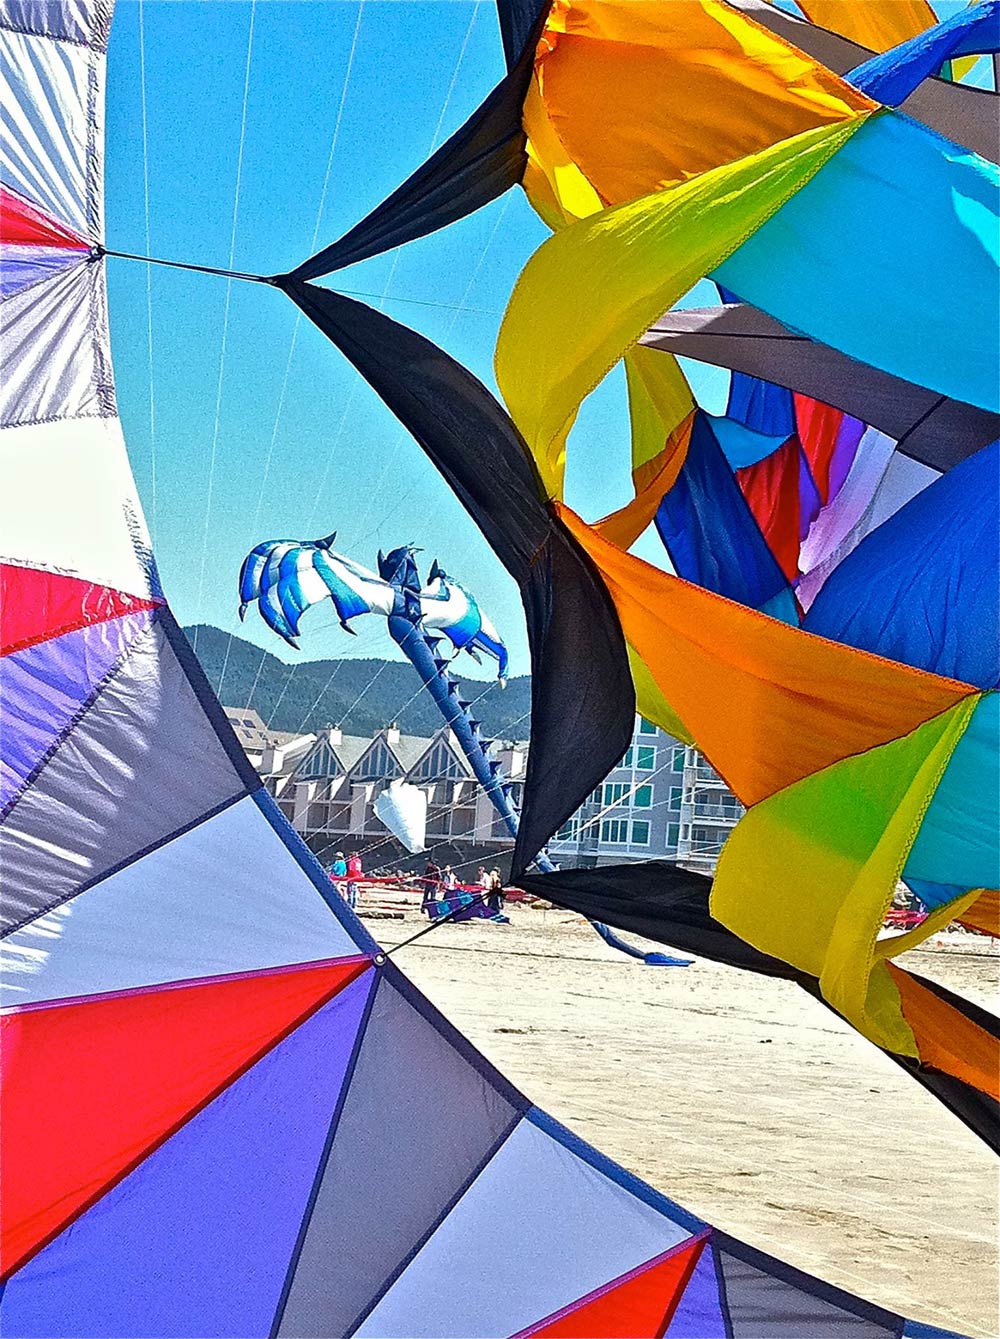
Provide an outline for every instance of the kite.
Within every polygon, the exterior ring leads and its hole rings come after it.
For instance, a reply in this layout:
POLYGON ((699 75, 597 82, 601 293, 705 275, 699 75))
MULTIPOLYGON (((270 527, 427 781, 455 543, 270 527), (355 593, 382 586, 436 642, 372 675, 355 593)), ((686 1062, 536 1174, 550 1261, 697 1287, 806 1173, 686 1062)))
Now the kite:
MULTIPOLYGON (((712 895, 713 914, 758 949, 818 982, 824 999, 888 1053, 966 1084, 975 1109, 998 1100, 996 1037, 973 1033, 972 1063, 942 1052, 890 958, 957 917, 995 933, 998 898, 997 577, 995 526, 998 170, 978 129, 958 113, 976 99, 996 128, 997 94, 956 88, 948 125, 936 118, 943 102, 910 104, 940 62, 1000 48, 1000 10, 994 0, 929 29, 901 5, 896 48, 881 55, 839 46, 840 77, 809 53, 840 41, 796 20, 803 47, 791 47, 784 18, 760 27, 758 6, 695 0, 685 5, 569 0, 554 5, 512 5, 504 26, 509 75, 460 133, 346 238, 274 281, 329 335, 403 421, 469 508, 523 590, 536 682, 587 685, 590 773, 524 792, 523 827, 544 840, 615 761, 598 729, 623 731, 633 706, 673 735, 697 744, 748 809, 724 851, 712 895), (523 270, 497 341, 496 374, 511 418, 459 368, 412 333, 309 281, 358 257, 441 226, 518 181, 554 232, 523 270), (713 277, 731 311, 765 324, 759 344, 726 339, 725 366, 756 358, 774 333, 793 332, 802 350, 769 349, 766 376, 734 375, 726 414, 712 418, 697 403, 658 329, 690 314, 662 314, 701 277, 713 277), (634 502, 589 525, 562 500, 567 438, 582 399, 620 359, 628 372, 634 502), (583 665, 549 623, 535 632, 537 565, 524 572, 522 550, 567 542, 574 558, 547 579, 546 607, 578 611, 585 599, 601 656, 583 665), (899 877, 920 895, 929 915, 899 940, 877 938, 899 877), (656 572, 626 551, 654 520, 679 575, 656 572), (431 422, 436 391, 447 392, 467 432, 431 422), (540 504, 527 540, 525 450, 540 504), (487 142, 504 145, 505 172, 471 169, 490 160, 487 142), (515 89, 521 98, 519 141, 506 121, 515 89), (510 511, 503 512, 501 461, 509 463, 510 511), (718 53, 703 80, 704 49, 718 53), (929 537, 915 561, 913 535, 929 537)), ((532 751, 552 778, 561 764, 558 723, 536 713, 532 751)), ((844 36, 855 45, 866 27, 859 8, 844 5, 844 36)), ((618 915, 640 870, 621 870, 618 915)), ((667 917, 657 937, 677 944, 667 917)), ((622 924, 608 893, 605 919, 622 924)))
MULTIPOLYGON (((5 1335, 615 1336, 926 1336, 936 1332, 819 1281, 709 1226, 587 1146, 520 1095, 418 992, 337 896, 250 766, 167 604, 124 448, 110 359, 102 227, 102 100, 111 5, 67 0, 36 9, 8 0, 0 6, 4 291, 0 308, 12 351, 0 393, 4 733, 0 853, 3 863, 2 1329, 5 1335), (468 1242, 490 1242, 489 1270, 468 1242)), ((707 124, 698 161, 674 158, 679 182, 617 205, 569 161, 552 174, 581 210, 529 264, 504 327, 508 341, 540 271, 574 284, 614 255, 625 208, 639 242, 630 323, 614 323, 595 363, 586 346, 612 300, 608 281, 539 361, 537 387, 503 372, 514 418, 462 367, 410 330, 309 280, 456 219, 532 171, 542 199, 546 149, 521 124, 538 96, 536 42, 559 53, 574 6, 542 4, 500 0, 509 75, 468 124, 367 221, 293 274, 271 278, 323 329, 409 428, 522 588, 533 661, 532 754, 514 860, 523 873, 551 833, 625 752, 638 695, 714 753, 749 800, 748 827, 774 825, 735 872, 749 883, 736 908, 708 906, 704 880, 651 867, 529 875, 550 896, 600 902, 737 966, 799 978, 862 1025, 896 1043, 894 988, 913 1036, 895 1054, 972 1125, 984 1126, 996 1033, 977 1010, 881 960, 878 1026, 858 1012, 858 957, 887 875, 915 856, 938 920, 985 918, 986 893, 966 888, 979 847, 961 834, 971 868, 954 867, 955 813, 982 781, 996 696, 979 685, 812 632, 685 579, 654 573, 561 504, 557 440, 594 365, 620 357, 670 306, 675 283, 712 272, 747 305, 876 371, 990 413, 979 342, 950 358, 939 333, 988 339, 980 237, 988 167, 970 150, 943 143, 721 4, 642 6, 737 34, 729 51, 750 112, 736 137, 707 124), (941 258, 912 289, 884 283, 886 195, 859 270, 887 316, 863 346, 843 334, 846 303, 816 255, 815 322, 797 269, 776 303, 764 253, 812 184, 864 172, 879 190, 923 184, 941 258), (843 901, 832 926, 841 972, 794 944, 761 945, 736 922, 759 915, 770 939, 771 874, 771 854, 810 934, 830 909, 808 902, 826 877, 843 901), (804 880, 808 851, 783 835, 801 831, 819 848, 845 793, 879 798, 832 868, 804 880), (722 193, 732 203, 696 247, 697 223, 722 193), (548 374, 561 355, 572 373, 555 408, 548 374), (786 97, 772 71, 779 57, 796 65, 786 97), (727 734, 723 717, 747 705, 744 725, 727 734), (745 238, 723 264, 719 236, 745 238), (751 84, 775 114, 758 118, 751 84), (905 330, 914 311, 934 328, 905 330)), ((647 348, 630 352, 648 428, 684 398, 671 356, 647 348)), ((839 6, 847 41, 906 42, 929 21, 919 0, 874 23, 853 0, 839 6)), ((874 632, 834 581, 882 532, 875 526, 825 581, 812 606, 865 642, 874 632)), ((684 462, 687 408, 638 471, 665 496, 684 462)), ((814 191, 796 224, 832 246, 814 191)), ((931 518, 954 520, 975 454, 931 518)), ((951 625, 932 622, 924 652, 952 654, 951 625)), ((626 193, 650 165, 627 164, 626 193)), ((888 618, 899 655, 913 642, 888 618)))
MULTIPOLYGON (((310 607, 329 598, 337 609, 342 628, 351 633, 350 620, 366 612, 378 612, 386 617, 389 634, 412 663, 455 736, 476 777, 512 837, 518 837, 520 816, 500 761, 491 756, 492 741, 486 738, 449 670, 450 660, 440 653, 443 637, 450 641, 455 657, 462 649, 478 661, 481 653, 497 661, 499 682, 504 685, 509 655, 499 634, 481 610, 474 596, 433 561, 425 587, 421 582, 412 545, 378 555, 379 576, 331 549, 335 534, 313 542, 267 541, 256 546, 244 561, 240 575, 240 619, 254 601, 267 625, 296 648, 301 615, 310 607)), ((600 921, 592 921, 593 928, 611 947, 650 966, 675 966, 675 960, 657 952, 642 952, 625 942, 600 921)), ((550 873, 555 868, 544 849, 535 852, 534 865, 550 873)))
MULTIPOLYGON (((365 613, 378 612, 386 618, 389 634, 413 665, 456 738, 476 778, 512 837, 518 837, 518 814, 500 762, 491 755, 492 741, 485 737, 449 668, 450 660, 440 652, 442 639, 447 638, 456 656, 462 649, 478 661, 481 652, 496 660, 501 685, 507 670, 508 654, 503 640, 470 593, 433 561, 426 587, 421 582, 413 545, 378 554, 379 575, 331 549, 336 533, 312 542, 267 541, 257 545, 243 561, 240 578, 240 618, 254 601, 267 625, 296 648, 300 618, 307 609, 330 598, 346 631, 352 632, 349 621, 365 613)), ((554 869, 542 851, 537 856, 540 869, 554 869)))
POLYGON ((427 794, 422 789, 396 778, 376 797, 373 807, 376 815, 400 841, 409 853, 422 852, 426 846, 427 794))
POLYGON ((336 533, 324 539, 297 544, 269 540, 257 546, 244 562, 240 576, 241 620, 250 602, 256 599, 265 622, 295 648, 299 619, 305 610, 327 597, 335 604, 344 631, 353 632, 348 621, 360 614, 377 610, 387 617, 405 617, 415 594, 419 603, 419 626, 444 633, 456 651, 465 650, 477 661, 481 652, 497 661, 499 681, 504 684, 509 656, 499 635, 470 592, 442 569, 436 560, 432 563, 426 587, 419 585, 411 546, 377 557, 381 577, 331 549, 336 533))

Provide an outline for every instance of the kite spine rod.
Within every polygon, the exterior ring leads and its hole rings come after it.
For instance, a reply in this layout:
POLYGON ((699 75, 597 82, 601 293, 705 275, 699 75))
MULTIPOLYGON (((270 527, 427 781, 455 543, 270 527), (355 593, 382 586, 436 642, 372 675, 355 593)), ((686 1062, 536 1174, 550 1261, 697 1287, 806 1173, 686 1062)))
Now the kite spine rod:
POLYGON ((145 263, 251 282, 276 285, 276 277, 236 271, 215 267, 174 261, 115 250, 98 246, 95 250, 96 257, 106 256, 137 261, 145 263))

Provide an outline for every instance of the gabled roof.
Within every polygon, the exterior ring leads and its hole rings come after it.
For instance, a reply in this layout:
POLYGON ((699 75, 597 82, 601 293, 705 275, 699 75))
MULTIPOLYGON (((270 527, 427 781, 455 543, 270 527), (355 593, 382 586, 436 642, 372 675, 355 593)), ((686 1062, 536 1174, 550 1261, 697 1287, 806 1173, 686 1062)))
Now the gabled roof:
POLYGON ((351 771, 370 746, 372 740, 359 736, 341 736, 339 740, 329 731, 325 730, 313 737, 315 743, 304 756, 295 759, 294 770, 304 776, 340 775, 351 771), (318 762, 322 770, 312 771, 318 762))
POLYGON ((450 730, 445 729, 436 733, 432 739, 421 741, 425 746, 411 766, 410 771, 416 771, 422 762, 439 747, 443 747, 465 777, 472 778, 474 774, 470 763, 460 747, 455 744, 450 730))
POLYGON ((406 735, 401 735, 397 743, 390 743, 386 740, 387 745, 399 762, 405 773, 409 773, 428 749, 433 741, 425 737, 406 735))

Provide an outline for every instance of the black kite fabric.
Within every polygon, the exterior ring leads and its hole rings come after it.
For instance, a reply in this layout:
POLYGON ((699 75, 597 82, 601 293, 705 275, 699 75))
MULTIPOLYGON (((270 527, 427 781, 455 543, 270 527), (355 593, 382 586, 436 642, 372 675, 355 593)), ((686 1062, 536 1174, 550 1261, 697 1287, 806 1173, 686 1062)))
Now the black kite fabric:
MULTIPOLYGON (((552 874, 525 873, 518 878, 521 887, 555 904, 668 947, 762 975, 793 980, 826 1007, 816 978, 756 949, 713 918, 710 909, 711 878, 663 860, 587 869, 562 870, 552 874)), ((948 1108, 994 1152, 1000 1152, 1000 1106, 991 1096, 941 1070, 886 1051, 888 1055, 948 1108)), ((993 1037, 1000 1035, 1000 1022, 993 1015, 931 981, 912 973, 905 973, 960 1016, 993 1037)))
POLYGON ((631 738, 636 701, 622 631, 609 596, 589 560, 543 500, 541 487, 522 438, 501 406, 477 378, 425 338, 366 305, 291 277, 280 285, 366 379, 434 463, 519 586, 525 610, 532 661, 532 746, 526 778, 522 823, 515 848, 512 874, 517 878, 550 837, 622 758, 631 738))

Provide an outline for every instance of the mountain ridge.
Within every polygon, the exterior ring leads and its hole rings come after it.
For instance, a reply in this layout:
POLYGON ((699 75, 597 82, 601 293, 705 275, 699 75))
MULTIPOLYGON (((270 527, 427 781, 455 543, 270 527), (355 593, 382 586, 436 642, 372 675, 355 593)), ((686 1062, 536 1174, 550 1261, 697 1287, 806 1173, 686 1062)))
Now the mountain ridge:
MULTIPOLYGON (((256 709, 268 727, 294 733, 312 732, 330 725, 340 725, 349 733, 368 735, 395 722, 404 733, 429 737, 444 724, 430 694, 423 689, 416 670, 406 662, 375 658, 354 660, 346 658, 302 661, 290 666, 257 645, 206 623, 183 628, 188 640, 197 643, 197 656, 208 679, 224 706, 256 709)), ((527 739, 530 731, 530 675, 511 678, 506 687, 453 673, 464 698, 474 704, 474 714, 490 738, 527 739)))

